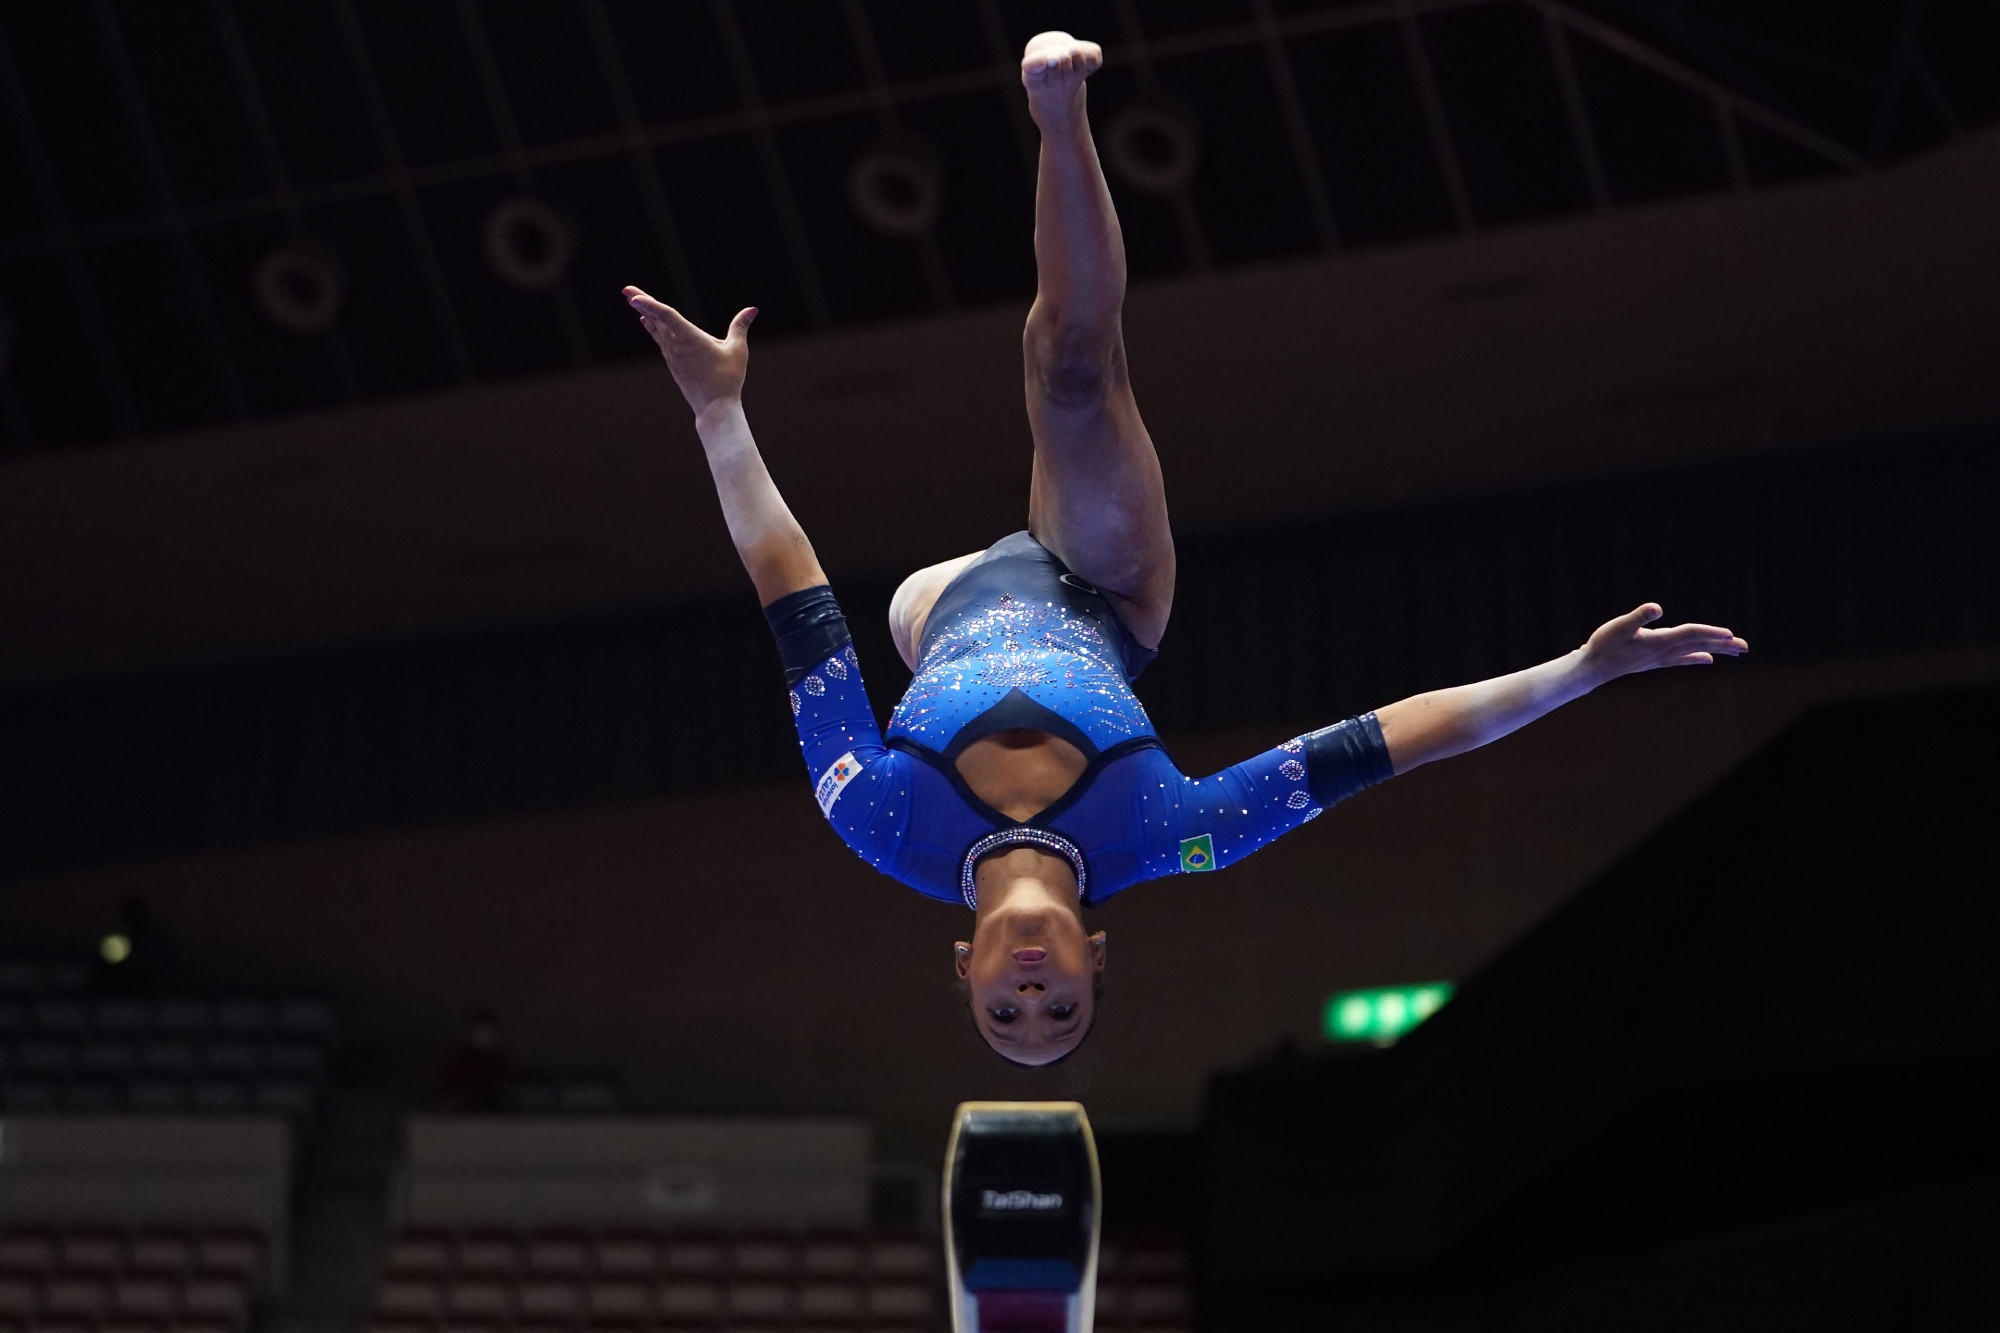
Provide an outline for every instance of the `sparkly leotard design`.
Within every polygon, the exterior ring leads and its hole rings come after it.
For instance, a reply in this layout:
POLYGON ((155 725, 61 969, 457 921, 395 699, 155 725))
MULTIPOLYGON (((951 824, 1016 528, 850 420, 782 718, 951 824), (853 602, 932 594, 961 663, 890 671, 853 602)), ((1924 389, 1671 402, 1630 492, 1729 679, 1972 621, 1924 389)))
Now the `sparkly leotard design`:
POLYGON ((943 753, 967 724, 1016 690, 1077 726, 1102 750, 1153 730, 1097 622, 1062 605, 1001 593, 992 606, 958 619, 927 640, 918 672, 892 716, 889 732, 943 753))
MULTIPOLYGON (((1027 843, 1069 859, 1087 902, 1098 902, 1147 878, 1220 869, 1322 812, 1324 806, 1389 776, 1388 758, 1372 714, 1311 733, 1203 779, 1188 779, 1169 760, 1128 682, 1152 655, 1133 642, 1102 593, 1071 574, 1025 532, 999 542, 940 594, 926 627, 917 674, 892 716, 886 743, 876 724, 844 626, 824 587, 793 596, 817 601, 817 635, 779 636, 794 683, 789 697, 818 802, 830 823, 864 860, 929 896, 972 903, 973 868, 982 855, 1027 843), (1012 820, 983 803, 959 775, 953 761, 966 745, 987 734, 1020 728, 1041 729, 1071 742, 1088 760, 1084 773, 1063 797, 1025 821, 1012 820)), ((774 603, 774 628, 786 612, 774 603)))

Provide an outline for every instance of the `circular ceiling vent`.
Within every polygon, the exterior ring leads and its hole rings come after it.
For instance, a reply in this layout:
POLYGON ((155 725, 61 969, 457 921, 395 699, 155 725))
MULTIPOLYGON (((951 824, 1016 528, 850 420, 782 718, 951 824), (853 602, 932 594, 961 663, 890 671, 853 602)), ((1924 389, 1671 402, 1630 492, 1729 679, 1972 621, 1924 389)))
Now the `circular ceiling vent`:
POLYGON ((1107 159, 1120 181, 1140 192, 1155 195, 1171 194, 1186 187, 1192 180, 1200 160, 1200 138, 1192 118, 1176 106, 1157 101, 1143 101, 1126 106, 1113 116, 1107 134, 1107 159))
POLYGON ((854 162, 848 173, 848 199, 856 215, 876 233, 903 240, 924 234, 935 224, 942 202, 944 180, 933 155, 916 143, 902 142, 874 146, 854 162))
POLYGON ((340 265, 332 251, 321 242, 299 238, 261 259, 253 273, 253 297, 260 311, 275 325, 290 333, 306 337, 323 333, 333 326, 344 300, 344 283, 340 265))
POLYGON ((505 282, 524 291, 540 291, 562 278, 575 254, 575 234, 570 224, 549 205, 530 197, 516 197, 499 203, 487 216, 482 235, 484 253, 493 271, 505 282))

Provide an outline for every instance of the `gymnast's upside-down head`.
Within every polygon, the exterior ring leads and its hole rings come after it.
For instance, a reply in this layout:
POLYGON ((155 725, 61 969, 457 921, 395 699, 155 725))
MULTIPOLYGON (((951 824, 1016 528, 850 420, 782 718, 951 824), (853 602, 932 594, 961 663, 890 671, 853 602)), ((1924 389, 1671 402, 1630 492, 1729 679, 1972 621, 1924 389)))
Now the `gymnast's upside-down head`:
POLYGON ((1003 1058, 1021 1065, 1046 1066, 1066 1058, 1080 1046, 1097 1019, 1106 955, 1106 935, 1086 931, 1073 877, 1045 874, 1052 859, 1022 850, 981 864, 978 911, 972 940, 954 943, 954 963, 975 1026, 984 1040, 1003 1058), (1013 866, 1029 873, 1005 873, 1013 866))

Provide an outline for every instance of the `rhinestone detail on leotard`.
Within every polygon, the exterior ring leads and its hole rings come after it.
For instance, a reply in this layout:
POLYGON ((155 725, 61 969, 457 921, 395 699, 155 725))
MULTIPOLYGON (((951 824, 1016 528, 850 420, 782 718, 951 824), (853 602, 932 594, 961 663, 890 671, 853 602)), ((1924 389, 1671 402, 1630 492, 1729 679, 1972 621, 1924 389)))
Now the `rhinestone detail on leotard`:
POLYGON ((999 848, 1022 845, 1035 845, 1061 854, 1070 862, 1076 876, 1079 900, 1084 899, 1087 880, 1086 866, 1080 849, 1068 839, 1049 830, 1027 825, 994 832, 976 841, 963 860, 961 876, 961 892, 967 906, 976 911, 978 904, 974 880, 977 862, 985 855, 999 848))
POLYGON ((889 730, 942 752, 964 723, 1017 688, 1078 726, 1101 749, 1153 732, 1150 721, 1133 695, 1114 650, 1094 619, 1058 602, 1025 599, 1003 594, 990 606, 954 621, 930 640, 914 679, 894 712, 889 730))

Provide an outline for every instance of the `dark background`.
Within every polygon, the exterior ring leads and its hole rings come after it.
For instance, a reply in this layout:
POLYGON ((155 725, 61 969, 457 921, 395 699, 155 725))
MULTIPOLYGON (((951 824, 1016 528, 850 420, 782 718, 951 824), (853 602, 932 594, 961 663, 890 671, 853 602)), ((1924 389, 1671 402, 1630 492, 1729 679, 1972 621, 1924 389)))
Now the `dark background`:
MULTIPOLYGON (((1685 1311, 1658 1292, 1720 1293, 1741 1270, 1794 1273, 1867 1327, 1980 1327, 1992 1228, 1975 1113, 1991 1096, 1989 868, 1976 849, 2000 644, 2000 259, 2000 11, 1985 0, 1334 4, 1315 0, 312 0, 288 5, 0 2, 0 936, 9 951, 74 957, 142 899, 174 940, 181 984, 225 993, 307 988, 338 1002, 336 1096, 421 1106, 472 1009, 490 1008, 525 1066, 598 1070, 635 1109, 866 1114, 885 1160, 934 1166, 951 1106, 965 1097, 1081 1096, 1104 1134, 1110 1221, 1195 1242, 1208 1327, 1543 1327, 1557 1309, 1685 1311), (828 836, 799 779, 767 636, 732 558, 683 409, 616 290, 636 281, 711 327, 758 304, 749 415, 842 594, 878 705, 902 688, 882 615, 900 577, 1020 526, 1028 474, 1016 357, 1031 284, 1032 130, 1016 85, 1020 43, 1052 25, 1106 44, 1089 103, 1102 146, 1136 113, 1164 114, 1195 148, 1183 183, 1149 194, 1106 148, 1134 280, 1126 321, 1136 385, 1165 466, 1182 562, 1176 619, 1139 693, 1184 768, 1204 773, 1357 709, 1560 654, 1641 598, 1745 634, 1748 660, 1618 683, 1496 747, 1373 790, 1229 874, 1149 885, 1101 913, 1115 954, 1102 1026, 1078 1061, 1044 1076, 1002 1068, 967 1037, 946 964, 961 919, 871 874, 828 836), (1708 1040, 1658 1023, 1661 996, 1785 975, 1798 1020, 1721 1073, 1681 1058, 1708 1040), (1328 1048, 1319 1007, 1337 989, 1447 979, 1467 983, 1442 1020, 1380 1055, 1328 1048), (887 148, 930 165, 941 208, 915 236, 880 235, 849 198, 854 165, 887 148), (497 208, 525 203, 554 219, 566 256, 532 288, 508 281, 483 239, 497 208), (324 328, 284 328, 255 294, 263 265, 304 257, 336 300, 324 328), (1854 978, 1955 978, 1897 1019, 1845 1022, 1854 978), (1932 1012, 1957 1044, 1899 1063, 1888 1048, 1932 1012), (1588 994, 1589 1042, 1550 993, 1588 994), (1393 1245, 1369 1233, 1376 1206, 1404 1208, 1393 1245), (1171 1183, 1200 1166, 1201 1205, 1171 1183)), ((1776 1287, 1742 1307, 1771 1327, 1844 1313, 1776 1287)))

